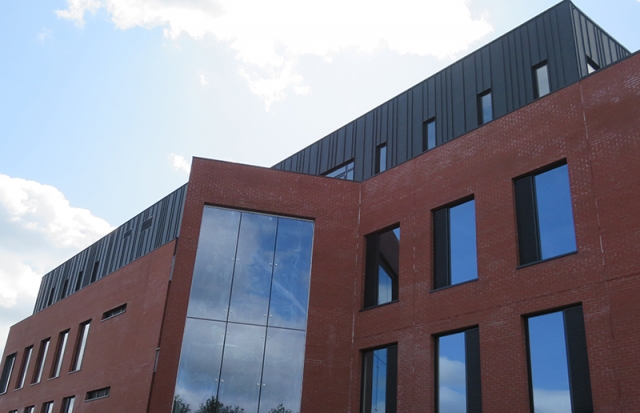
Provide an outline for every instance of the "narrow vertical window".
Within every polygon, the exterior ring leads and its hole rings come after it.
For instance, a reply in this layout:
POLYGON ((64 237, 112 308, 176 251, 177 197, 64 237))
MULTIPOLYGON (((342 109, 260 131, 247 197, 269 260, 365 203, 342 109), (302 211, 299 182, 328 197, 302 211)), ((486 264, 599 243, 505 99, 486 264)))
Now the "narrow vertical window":
POLYGON ((376 149, 376 161, 375 172, 376 174, 385 171, 387 168, 387 148, 386 144, 381 144, 376 149))
POLYGON ((516 179, 514 183, 518 232, 518 242, 520 265, 527 264, 559 256, 576 251, 576 242, 573 218, 568 168, 566 164, 541 173, 535 174, 516 179))
POLYGON ((54 303, 55 295, 55 287, 53 287, 50 289, 49 298, 48 296, 47 306, 49 306, 53 304, 54 303))
POLYGON ((75 397, 73 396, 69 396, 71 397, 67 397, 63 398, 62 402, 62 406, 61 413, 72 413, 73 411, 75 401, 75 397))
POLYGON ((87 342, 90 324, 90 320, 80 325, 76 346, 76 350, 74 354, 74 357, 71 371, 77 371, 81 368, 87 342))
POLYGON ((60 300, 66 297, 67 293, 68 285, 69 282, 68 278, 64 280, 62 288, 60 291, 59 295, 58 300, 60 300))
POLYGON ((479 329, 475 327, 458 333, 440 336, 436 338, 436 375, 437 379, 436 394, 436 407, 438 413, 455 413, 459 412, 472 413, 482 413, 479 337, 479 329))
POLYGON ((29 407, 25 407, 24 413, 35 413, 35 406, 27 406, 29 407))
POLYGON ((63 359, 68 339, 69 330, 59 333, 58 341, 54 357, 52 369, 50 378, 58 377, 60 374, 63 359))
POLYGON ((365 295, 364 304, 365 308, 372 307, 398 300, 399 245, 400 239, 400 227, 395 228, 366 236, 366 242, 365 295))
POLYGON ((42 409, 42 413, 53 413, 54 402, 52 401, 47 402, 43 403, 42 409))
POLYGON ((533 67, 534 89, 534 97, 539 98, 546 95, 550 93, 550 88, 548 70, 548 66, 546 61, 538 65, 533 67))
POLYGON ((530 400, 532 407, 532 411, 547 411, 548 407, 553 407, 555 412, 592 412, 593 408, 585 331, 582 306, 576 306, 561 311, 530 317, 526 320, 529 367, 530 400))
POLYGON ((9 385, 9 383, 15 362, 16 357, 16 353, 8 355, 5 360, 4 366, 0 378, 0 394, 6 393, 9 385))
POLYGON ((50 342, 50 338, 41 341, 37 359, 36 360, 36 364, 33 377, 32 384, 39 383, 41 379, 49 347, 50 342))
POLYGON ((83 271, 80 271, 76 280, 74 291, 74 292, 77 291, 81 288, 83 279, 83 271))
POLYGON ((33 346, 31 346, 26 348, 23 357, 20 369, 18 381, 16 385, 16 389, 22 388, 24 386, 26 379, 28 368, 32 354, 33 346))
POLYGON ((94 264, 90 280, 90 284, 91 283, 95 282, 98 278, 99 262, 100 261, 96 261, 94 264))
POLYGON ((365 352, 363 355, 363 371, 362 384, 361 413, 396 413, 397 383, 397 345, 392 345, 387 347, 375 350, 365 352))
POLYGON ((600 69, 600 66, 591 59, 592 58, 587 57, 587 70, 588 74, 590 74, 600 69))
POLYGON ((480 125, 481 125, 490 121, 493 120, 492 98, 492 94, 490 89, 478 95, 478 121, 480 125))
POLYGON ((434 288, 437 289, 476 279, 478 278, 477 267, 476 228, 475 217, 475 201, 471 199, 450 207, 442 208, 433 212, 434 226, 434 288))
POLYGON ((435 148, 436 144, 436 126, 435 119, 431 118, 423 123, 423 151, 426 151, 435 148))

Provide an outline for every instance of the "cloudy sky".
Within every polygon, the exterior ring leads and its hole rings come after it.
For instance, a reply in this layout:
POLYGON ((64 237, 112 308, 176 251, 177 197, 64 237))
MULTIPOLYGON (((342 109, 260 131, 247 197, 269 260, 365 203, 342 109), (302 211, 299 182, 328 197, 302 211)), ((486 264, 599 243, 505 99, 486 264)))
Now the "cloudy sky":
MULTIPOLYGON (((54 0, 43 2, 7 0, 0 2, 0 169, 0 350, 4 347, 8 327, 31 313, 41 276, 120 224, 187 181, 191 156, 270 166, 553 5, 556 0, 394 0, 324 0, 54 0)), ((640 0, 576 0, 575 4, 633 52, 640 48, 637 24, 640 19, 640 0)))

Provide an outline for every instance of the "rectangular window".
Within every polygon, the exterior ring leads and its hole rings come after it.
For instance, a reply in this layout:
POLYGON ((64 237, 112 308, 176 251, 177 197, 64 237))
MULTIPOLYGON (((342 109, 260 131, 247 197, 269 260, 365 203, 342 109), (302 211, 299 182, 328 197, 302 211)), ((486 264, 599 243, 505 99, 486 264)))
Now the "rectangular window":
POLYGON ((588 356, 582 306, 576 306, 560 311, 526 318, 527 345, 529 368, 530 401, 532 411, 542 411, 548 406, 554 406, 554 411, 563 412, 593 412, 588 356))
POLYGON ((399 247, 400 237, 400 227, 366 236, 365 288, 364 308, 368 308, 398 300, 399 247))
POLYGON ((434 228, 434 288, 437 289, 476 279, 478 278, 477 269, 475 207, 475 201, 471 199, 450 207, 442 208, 433 212, 434 228))
POLYGON ((114 317, 123 313, 127 311, 126 310, 127 304, 126 303, 107 311, 103 313, 102 320, 105 320, 114 317))
POLYGON ((387 148, 386 144, 380 144, 376 149, 376 159, 375 172, 376 174, 385 171, 387 168, 387 148))
POLYGON ((41 412, 44 413, 53 413, 54 401, 44 402, 43 404, 41 412))
POLYGON ((361 413, 396 413, 397 379, 397 345, 395 344, 382 348, 364 352, 363 357, 362 389, 361 404, 361 413))
POLYGON ((68 339, 69 330, 60 333, 59 336, 55 354, 51 373, 50 378, 54 378, 59 376, 61 369, 65 351, 68 339))
POLYGON ((83 279, 83 271, 80 271, 76 280, 74 291, 74 292, 79 290, 81 288, 83 279))
POLYGON ((32 354, 33 346, 31 346, 26 348, 23 357, 20 369, 18 381, 16 385, 16 389, 20 389, 24 386, 26 379, 28 368, 32 354))
POLYGON ((87 392, 86 396, 85 401, 95 400, 96 399, 108 397, 110 394, 110 387, 107 387, 103 388, 87 392))
POLYGON ((480 358, 479 329, 475 327, 461 332, 436 337, 436 411, 440 413, 456 412, 477 413, 482 412, 481 387, 480 358))
POLYGON ((49 298, 48 296, 47 306, 49 306, 53 304, 54 303, 55 295, 55 287, 53 287, 50 289, 49 298))
POLYGON ((548 70, 548 66, 546 61, 538 65, 533 67, 534 89, 534 97, 539 98, 546 95, 550 93, 550 88, 548 70))
POLYGON ((35 406, 27 406, 29 407, 25 407, 24 412, 25 413, 35 413, 35 406))
POLYGON ((435 119, 431 118, 423 123, 423 151, 426 151, 432 149, 436 146, 436 126, 435 119))
POLYGON ((2 375, 0 377, 0 394, 6 393, 8 388, 11 376, 15 362, 16 357, 16 353, 8 355, 5 360, 4 366, 2 371, 2 375))
POLYGON ((94 264, 90 280, 90 284, 91 283, 95 282, 98 278, 99 262, 100 261, 96 261, 94 264))
POLYGON ((8 412, 10 413, 18 413, 18 410, 12 410, 10 411, 8 412))
POLYGON ((338 179, 349 180, 354 180, 354 161, 352 160, 325 174, 325 176, 338 179))
POLYGON ((74 395, 69 397, 63 398, 62 402, 62 406, 61 413, 72 413, 74 405, 75 399, 74 395))
POLYGON ((576 243, 573 219, 568 168, 566 164, 546 171, 514 180, 520 266, 559 256, 576 251, 576 243))
POLYGON ((490 121, 493 120, 492 99, 492 94, 490 89, 478 95, 478 118, 479 126, 490 121))
POLYGON ((41 341, 39 349, 38 356, 36 360, 36 364, 32 381, 32 384, 39 383, 41 379, 47 355, 50 342, 50 338, 41 341))
POLYGON ((90 325, 90 320, 81 324, 79 329, 78 338, 76 344, 76 349, 74 353, 74 357, 71 371, 77 371, 81 369, 84 354, 85 352, 88 336, 90 325))

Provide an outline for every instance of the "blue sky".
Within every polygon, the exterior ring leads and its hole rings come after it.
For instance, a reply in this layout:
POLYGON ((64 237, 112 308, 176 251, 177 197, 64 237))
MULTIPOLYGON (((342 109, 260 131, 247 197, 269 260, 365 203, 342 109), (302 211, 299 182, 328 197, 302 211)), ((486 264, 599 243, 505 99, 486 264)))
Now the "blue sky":
MULTIPOLYGON (((0 349, 4 344, 8 326, 30 314, 40 277, 84 247, 187 181, 190 158, 196 156, 267 166, 272 165, 556 3, 552 0, 527 1, 499 0, 350 1, 240 0, 58 0, 44 2, 0 1, 0 131, 0 349)), ((575 4, 632 52, 640 48, 637 24, 640 19, 639 0, 575 0, 575 4)))

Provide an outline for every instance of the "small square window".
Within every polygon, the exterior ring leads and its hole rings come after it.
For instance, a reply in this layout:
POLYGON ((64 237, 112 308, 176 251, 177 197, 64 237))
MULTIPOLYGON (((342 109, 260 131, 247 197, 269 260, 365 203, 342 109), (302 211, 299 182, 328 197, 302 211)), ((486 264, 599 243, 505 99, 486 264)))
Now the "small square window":
POLYGON ((362 386, 361 409, 361 413, 395 413, 397 406, 397 343, 386 347, 368 351, 363 353, 363 365, 362 386))
POLYGON ((576 412, 594 412, 593 408, 586 338, 582 306, 576 306, 559 311, 526 318, 526 327, 528 362, 530 374, 530 399, 532 406, 531 411, 541 411, 542 406, 550 406, 550 397, 553 397, 553 404, 559 411, 576 412))
POLYGON ((381 173, 387 169, 387 148, 386 144, 381 144, 376 149, 376 162, 375 173, 381 173))
POLYGON ((479 329, 475 327, 458 333, 443 335, 436 337, 436 378, 437 382, 436 391, 436 404, 438 413, 459 412, 478 412, 482 410, 481 387, 480 356, 479 329))
POLYGON ((489 89, 478 95, 478 118, 479 126, 493 120, 492 97, 491 89, 489 89))
POLYGON ((568 170, 568 166, 566 164, 540 173, 534 174, 519 178, 514 181, 520 265, 537 262, 576 251, 576 244, 568 170))
POLYGON ((366 236, 366 240, 365 296, 364 307, 368 308, 398 300, 398 280, 399 258, 400 227, 395 228, 366 236))
POLYGON ((477 267, 475 207, 475 201, 471 199, 454 205, 436 210, 433 214, 434 236, 434 288, 436 289, 476 279, 478 278, 477 267))
POLYGON ((534 97, 539 98, 544 96, 550 93, 550 87, 548 70, 548 66, 546 61, 538 65, 533 67, 534 89, 534 97))
POLYGON ((436 144, 436 123, 434 118, 433 118, 423 122, 423 151, 426 151, 435 148, 436 144))

